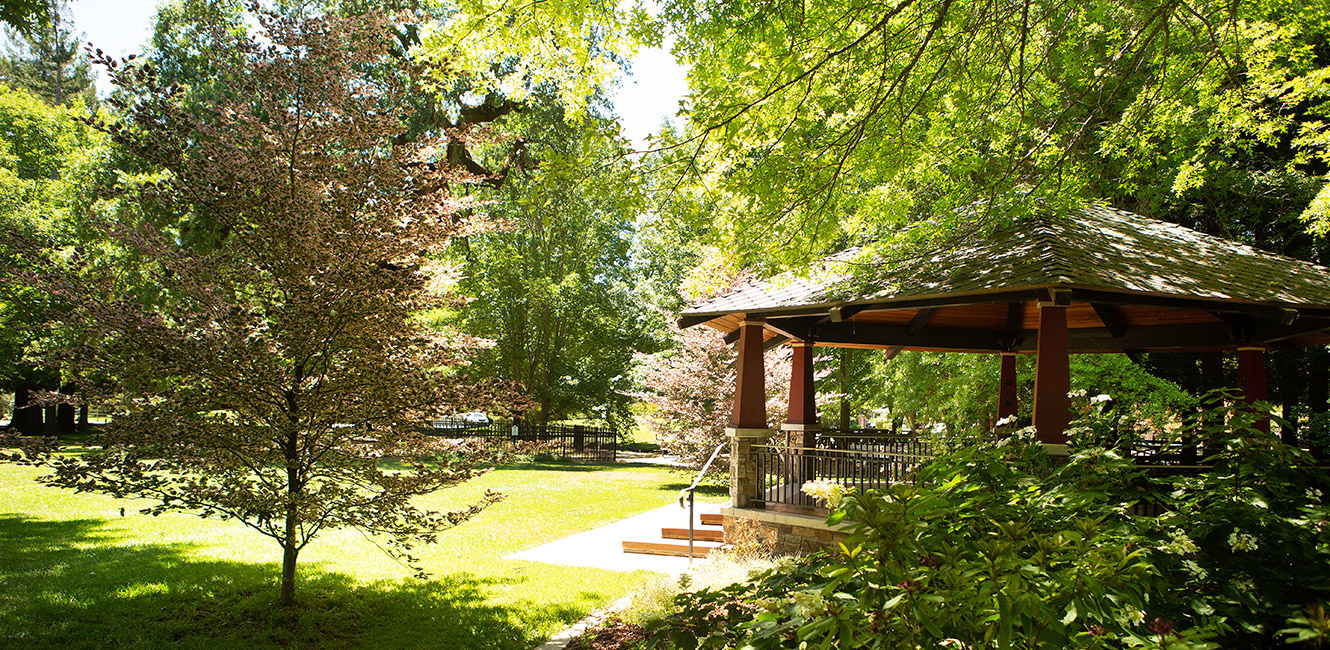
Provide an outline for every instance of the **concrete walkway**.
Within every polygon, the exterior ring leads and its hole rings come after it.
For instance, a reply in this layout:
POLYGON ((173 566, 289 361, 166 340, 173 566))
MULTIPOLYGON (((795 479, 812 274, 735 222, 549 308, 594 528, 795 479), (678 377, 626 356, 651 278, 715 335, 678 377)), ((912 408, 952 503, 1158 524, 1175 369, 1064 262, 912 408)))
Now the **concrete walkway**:
MULTIPOLYGON (((578 566, 621 571, 646 570, 679 576, 689 565, 689 558, 658 556, 623 552, 621 543, 625 540, 646 541, 659 540, 661 527, 687 527, 688 511, 672 504, 613 523, 507 556, 508 560, 523 560, 570 566, 578 566)), ((698 503, 695 512, 698 517, 703 513, 718 513, 722 505, 698 503)))

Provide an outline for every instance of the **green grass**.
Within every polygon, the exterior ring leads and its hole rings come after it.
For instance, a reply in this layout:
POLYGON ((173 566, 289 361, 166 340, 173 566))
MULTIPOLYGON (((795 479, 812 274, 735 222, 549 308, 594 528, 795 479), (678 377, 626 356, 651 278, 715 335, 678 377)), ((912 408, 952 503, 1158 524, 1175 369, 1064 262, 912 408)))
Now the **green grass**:
POLYGON ((549 635, 635 588, 652 574, 618 572, 505 560, 503 556, 672 502, 687 479, 657 466, 525 464, 500 469, 464 486, 431 495, 426 505, 439 508, 461 505, 492 487, 508 497, 416 553, 433 578, 419 581, 356 531, 331 531, 320 536, 301 555, 297 608, 286 610, 274 606, 280 552, 276 544, 241 525, 180 514, 151 517, 137 514, 134 503, 40 486, 33 481, 35 469, 0 464, 0 636, 0 648, 364 648, 529 649, 549 635))

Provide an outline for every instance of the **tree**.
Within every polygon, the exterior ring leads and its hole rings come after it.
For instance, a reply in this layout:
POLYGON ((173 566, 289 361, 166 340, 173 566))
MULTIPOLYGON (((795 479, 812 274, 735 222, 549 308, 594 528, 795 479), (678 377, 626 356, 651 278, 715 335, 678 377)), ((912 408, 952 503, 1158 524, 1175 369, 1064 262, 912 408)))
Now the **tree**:
MULTIPOLYGON (((716 447, 727 440, 725 430, 731 421, 735 383, 735 350, 724 342, 722 335, 714 330, 699 327, 682 330, 670 325, 674 346, 668 350, 651 355, 640 355, 641 384, 646 388, 640 397, 648 406, 647 425, 656 435, 661 447, 676 455, 682 463, 691 468, 700 470, 716 447)), ((786 413, 791 365, 788 348, 779 347, 765 353, 767 401, 767 419, 769 423, 779 423, 786 413)), ((717 463, 710 468, 713 473, 728 473, 728 465, 717 463)))
POLYGON ((121 189, 128 205, 106 229, 128 268, 89 251, 65 251, 63 267, 42 279, 73 306, 54 318, 78 338, 60 356, 83 373, 105 372, 118 380, 103 393, 124 396, 123 408, 101 442, 105 451, 76 457, 34 451, 30 458, 53 468, 47 484, 156 500, 146 513, 180 510, 239 520, 283 548, 280 603, 293 604, 299 551, 327 528, 352 527, 387 538, 391 552, 408 560, 413 544, 432 541, 500 497, 492 493, 460 511, 441 513, 417 508, 412 498, 463 482, 482 472, 492 456, 423 437, 422 423, 442 412, 473 408, 501 410, 518 401, 510 385, 470 380, 463 371, 478 342, 455 331, 428 331, 417 316, 425 310, 453 305, 440 288, 448 282, 434 258, 454 234, 485 230, 491 223, 465 208, 474 204, 451 189, 477 180, 431 156, 441 143, 399 144, 406 122, 399 100, 419 70, 407 69, 394 80, 368 81, 362 71, 388 57, 388 25, 381 16, 291 18, 258 11, 260 35, 230 40, 225 56, 239 56, 245 65, 224 75, 228 98, 209 107, 186 106, 179 86, 165 83, 151 62, 98 60, 127 94, 110 102, 125 114, 124 122, 93 122, 120 145, 162 169, 156 176, 121 189), (207 246, 181 245, 176 230, 140 217, 152 212, 197 212, 217 221, 221 235, 207 246), (157 290, 145 297, 132 285, 137 274, 157 290), (383 457, 400 459, 405 471, 384 471, 383 457))
POLYGON ((496 339, 496 346, 486 351, 479 365, 497 377, 519 381, 539 406, 541 422, 584 414, 618 424, 631 418, 633 350, 652 351, 658 346, 651 333, 662 326, 659 315, 645 304, 629 258, 634 216, 644 202, 633 165, 616 155, 621 145, 604 122, 589 118, 570 123, 558 109, 544 118, 533 112, 507 118, 504 127, 521 131, 529 140, 521 173, 510 175, 490 212, 512 225, 512 229, 465 238, 465 276, 460 288, 472 298, 463 311, 466 331, 496 339))
POLYGON ((40 25, 47 0, 0 0, 0 21, 11 27, 21 34, 29 33, 40 25))
POLYGON ((1326 146, 1318 126, 1325 115, 1323 12, 1287 0, 1102 2, 1091 0, 991 3, 966 0, 900 0, 883 4, 829 3, 665 3, 664 19, 681 33, 676 52, 690 68, 689 130, 678 141, 661 143, 707 192, 718 209, 716 238, 753 263, 779 268, 851 243, 879 242, 889 256, 913 256, 929 228, 901 228, 920 223, 969 236, 1029 210, 1036 200, 1101 198, 1106 182, 1156 193, 1199 180, 1195 160, 1286 139, 1304 167, 1325 164, 1326 146), (958 219, 954 209, 984 198, 980 214, 958 219))
MULTIPOLYGON (((50 106, 26 89, 0 88, 0 232, 7 235, 40 236, 71 245, 82 235, 78 214, 86 207, 107 149, 106 143, 72 117, 68 108, 50 106)), ((69 386, 58 367, 40 364, 29 354, 54 345, 53 333, 41 325, 43 311, 59 306, 53 296, 35 286, 5 283, 0 284, 0 390, 12 391, 15 396, 10 426, 26 434, 72 433, 74 429, 73 409, 35 399, 37 390, 55 391, 69 386)), ((25 258, 23 268, 30 271, 45 255, 25 258)))
POLYGON ((12 44, 3 63, 3 78, 11 86, 28 88, 54 106, 64 105, 73 98, 81 98, 85 104, 92 104, 95 97, 94 79, 88 61, 80 55, 82 33, 74 33, 69 7, 64 0, 43 0, 43 13, 40 21, 26 33, 12 27, 9 33, 12 44))

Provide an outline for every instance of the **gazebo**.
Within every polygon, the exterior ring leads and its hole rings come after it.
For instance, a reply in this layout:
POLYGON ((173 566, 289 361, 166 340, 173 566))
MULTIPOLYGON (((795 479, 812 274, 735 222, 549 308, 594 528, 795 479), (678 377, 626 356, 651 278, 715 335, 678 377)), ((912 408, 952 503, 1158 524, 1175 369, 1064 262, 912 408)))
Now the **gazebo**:
POLYGON ((995 230, 989 235, 905 265, 866 265, 856 248, 820 260, 803 271, 751 283, 682 312, 679 327, 703 325, 722 331, 739 346, 737 382, 730 426, 734 505, 742 507, 752 469, 749 448, 771 436, 764 409, 763 348, 786 343, 794 349, 788 417, 780 429, 793 432, 820 431, 814 400, 812 346, 881 348, 889 358, 902 350, 991 353, 1002 356, 1000 384, 995 392, 999 417, 1016 414, 1015 354, 1035 354, 1036 370, 1033 423, 1051 453, 1064 453, 1069 416, 1070 354, 1205 351, 1237 351, 1240 391, 1245 401, 1265 400, 1265 354, 1268 349, 1330 344, 1330 268, 1268 253, 1177 225, 1102 206, 1085 205, 1073 210, 1045 209, 995 230))

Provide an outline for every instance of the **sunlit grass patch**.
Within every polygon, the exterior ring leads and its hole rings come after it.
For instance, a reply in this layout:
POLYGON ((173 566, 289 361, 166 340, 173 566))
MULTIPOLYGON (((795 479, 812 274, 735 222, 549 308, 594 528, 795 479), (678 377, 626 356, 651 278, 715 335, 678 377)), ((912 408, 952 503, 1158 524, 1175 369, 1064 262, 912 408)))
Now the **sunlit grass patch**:
POLYGON ((636 587, 651 574, 617 572, 504 560, 506 555, 673 502, 684 477, 665 469, 650 466, 525 464, 499 469, 467 485, 428 496, 424 505, 444 509, 475 500, 488 488, 504 492, 508 497, 416 553, 433 578, 421 582, 356 531, 332 531, 319 537, 301 555, 298 607, 288 610, 274 607, 280 552, 276 545, 239 524, 175 513, 154 517, 137 514, 142 504, 37 485, 34 469, 0 464, 0 488, 6 496, 0 511, 0 648, 268 648, 526 648, 636 587))

